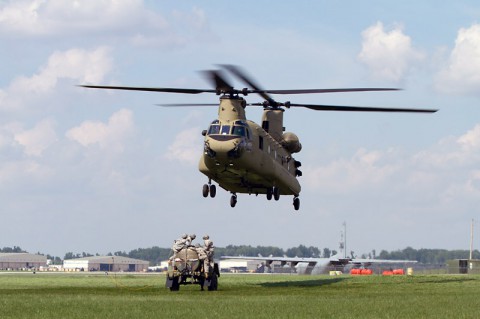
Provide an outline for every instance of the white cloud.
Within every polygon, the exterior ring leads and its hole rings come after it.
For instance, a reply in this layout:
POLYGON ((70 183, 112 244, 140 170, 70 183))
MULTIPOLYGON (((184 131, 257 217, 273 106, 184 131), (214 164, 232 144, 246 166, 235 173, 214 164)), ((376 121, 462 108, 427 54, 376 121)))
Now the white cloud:
POLYGON ((57 86, 59 81, 63 79, 75 80, 79 83, 99 83, 112 68, 112 62, 109 53, 109 49, 105 47, 100 47, 90 51, 79 49, 72 49, 65 51, 56 51, 50 56, 46 65, 40 68, 38 72, 29 77, 25 76, 20 76, 13 80, 7 88, 0 91, 0 108, 4 110, 14 110, 23 107, 25 102, 35 94, 44 94, 51 93, 57 86))
POLYGON ((103 37, 105 42, 111 43, 118 39, 133 45, 161 47, 167 49, 178 47, 193 41, 204 41, 214 37, 211 32, 205 12, 198 8, 194 7, 189 11, 174 11, 169 18, 146 7, 143 0, 88 0, 76 1, 54 0, 17 0, 0 3, 0 32, 5 38, 14 35, 15 39, 22 37, 77 37, 87 36, 93 39, 103 37))
POLYGON ((9 188, 15 189, 19 185, 27 185, 33 183, 33 179, 38 180, 43 180, 52 174, 52 170, 42 165, 36 161, 31 159, 22 160, 3 162, 0 168, 0 184, 2 189, 9 188))
POLYGON ((343 157, 319 166, 306 166, 302 177, 308 191, 319 191, 326 194, 337 195, 348 193, 359 198, 368 198, 373 197, 377 194, 382 194, 383 199, 388 201, 389 192, 386 190, 394 188, 396 196, 401 196, 402 201, 409 203, 415 202, 430 207, 431 212, 446 212, 476 203, 480 194, 480 171, 477 166, 480 161, 480 123, 473 128, 461 135, 442 139, 427 149, 414 153, 408 153, 395 149, 389 149, 385 151, 360 149, 350 158, 343 157))
POLYGON ((462 170, 471 165, 476 165, 480 159, 480 124, 477 124, 475 127, 458 137, 451 137, 443 139, 430 148, 422 151, 413 156, 412 160, 423 167, 432 167, 451 170, 456 169, 462 170))
POLYGON ((13 91, 24 91, 28 90, 38 93, 43 93, 51 91, 56 85, 59 79, 73 79, 78 80, 83 83, 91 83, 100 82, 106 73, 110 71, 112 62, 108 56, 108 49, 103 46, 92 51, 88 51, 80 49, 71 49, 67 51, 59 52, 54 52, 49 58, 46 66, 42 68, 38 73, 30 77, 20 77, 15 80, 9 88, 13 91))
POLYGON ((412 68, 415 64, 424 59, 424 54, 412 47, 411 38, 403 33, 402 29, 398 26, 389 32, 385 31, 382 22, 377 22, 376 24, 368 28, 362 32, 362 49, 358 56, 359 60, 368 66, 374 77, 395 81, 401 81, 412 68))
POLYGON ((40 121, 34 128, 19 133, 14 136, 15 141, 22 145, 26 154, 30 156, 41 156, 44 150, 53 144, 58 140, 55 132, 53 120, 48 119, 40 121))
POLYGON ((53 0, 17 0, 4 2, 0 9, 0 32, 6 34, 14 32, 16 36, 24 35, 45 36, 89 32, 101 30, 102 34, 113 30, 126 32, 134 27, 146 25, 160 29, 166 26, 165 20, 159 15, 145 9, 142 0, 89 0, 75 1, 53 0))
POLYGON ((325 192, 343 192, 350 189, 363 188, 368 186, 381 185, 399 169, 395 159, 397 155, 397 151, 393 149, 385 151, 370 151, 361 148, 349 159, 342 158, 331 162, 324 166, 316 167, 306 166, 304 175, 305 181, 309 188, 318 188, 325 192))
POLYGON ((436 75, 436 86, 438 90, 449 93, 469 93, 478 94, 480 87, 480 24, 475 24, 468 28, 461 28, 458 33, 457 37, 455 41, 455 46, 451 52, 445 67, 436 75))
POLYGON ((15 144, 14 137, 14 135, 23 131, 23 128, 21 123, 17 122, 11 122, 0 126, 0 150, 4 151, 3 150, 8 148, 15 144))
POLYGON ((463 149, 471 151, 475 151, 473 150, 479 151, 480 149, 480 124, 477 124, 474 128, 459 138, 458 137, 457 143, 459 143, 463 149))
POLYGON ((201 154, 201 145, 196 137, 199 136, 200 128, 196 127, 192 127, 194 128, 187 129, 177 134, 172 144, 168 147, 168 151, 165 155, 165 159, 166 158, 173 161, 178 161, 193 165, 197 163, 201 154))
POLYGON ((122 109, 111 116, 107 123, 96 121, 85 121, 80 125, 67 131, 66 136, 70 139, 77 142, 85 147, 97 145, 102 149, 106 149, 118 152, 123 152, 125 145, 125 141, 132 133, 134 128, 133 115, 131 111, 126 109, 122 109))

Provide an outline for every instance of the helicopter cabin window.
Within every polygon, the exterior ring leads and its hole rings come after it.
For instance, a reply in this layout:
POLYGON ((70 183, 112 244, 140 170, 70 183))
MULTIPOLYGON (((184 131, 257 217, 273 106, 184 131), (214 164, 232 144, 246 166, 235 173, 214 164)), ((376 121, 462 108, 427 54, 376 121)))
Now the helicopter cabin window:
POLYGON ((223 125, 221 128, 221 133, 222 135, 226 135, 230 134, 230 126, 228 125, 223 125))
POLYGON ((217 134, 219 134, 220 130, 220 125, 217 125, 214 124, 210 125, 210 127, 208 131, 208 135, 217 134))
POLYGON ((236 124, 233 128, 233 130, 232 135, 241 136, 246 136, 246 128, 242 126, 238 126, 236 124))

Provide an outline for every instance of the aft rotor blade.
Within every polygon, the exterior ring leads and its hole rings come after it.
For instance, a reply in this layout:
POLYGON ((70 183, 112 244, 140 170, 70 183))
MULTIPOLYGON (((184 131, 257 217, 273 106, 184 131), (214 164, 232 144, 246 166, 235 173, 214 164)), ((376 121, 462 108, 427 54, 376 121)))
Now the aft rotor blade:
POLYGON ((401 108, 396 108, 374 107, 352 106, 346 106, 324 105, 300 104, 290 103, 289 106, 292 107, 303 107, 319 111, 340 111, 363 112, 396 112, 419 113, 434 113, 438 111, 437 109, 423 109, 401 108))
POLYGON ((216 90, 208 89, 196 89, 174 88, 165 88, 143 87, 138 87, 116 86, 109 86, 89 85, 80 85, 80 87, 88 88, 105 89, 121 90, 142 91, 158 92, 173 93, 191 94, 208 93, 216 93, 216 90))
POLYGON ((275 94, 301 94, 322 93, 331 93, 350 92, 354 92, 377 91, 397 91, 402 89, 396 88, 337 88, 335 89, 305 89, 283 90, 265 90, 266 93, 275 94))

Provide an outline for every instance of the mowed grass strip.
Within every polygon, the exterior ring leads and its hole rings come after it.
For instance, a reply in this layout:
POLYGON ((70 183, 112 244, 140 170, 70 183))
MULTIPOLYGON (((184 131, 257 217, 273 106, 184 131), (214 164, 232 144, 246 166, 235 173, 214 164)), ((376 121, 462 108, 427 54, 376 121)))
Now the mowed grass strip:
POLYGON ((477 318, 480 307, 480 276, 462 275, 366 276, 353 276, 345 275, 336 277, 322 276, 271 275, 221 275, 219 282, 219 291, 201 291, 198 285, 181 286, 179 292, 171 292, 164 287, 165 275, 79 274, 28 274, 0 274, 0 318, 179 318, 183 317, 208 318, 477 318))

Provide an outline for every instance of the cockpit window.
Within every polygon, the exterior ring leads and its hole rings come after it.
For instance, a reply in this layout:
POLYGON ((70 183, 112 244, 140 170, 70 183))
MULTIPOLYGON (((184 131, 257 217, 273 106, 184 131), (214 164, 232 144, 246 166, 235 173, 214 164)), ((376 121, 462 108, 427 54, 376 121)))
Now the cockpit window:
POLYGON ((242 136, 242 137, 246 136, 246 131, 245 127, 241 126, 234 125, 232 135, 242 136))
POLYGON ((208 130, 207 135, 219 135, 217 134, 226 135, 230 135, 244 137, 250 138, 250 134, 248 126, 243 123, 238 123, 238 121, 237 120, 236 125, 230 126, 232 125, 221 125, 214 122, 210 125, 208 130))
POLYGON ((217 134, 219 134, 220 130, 220 125, 212 125, 214 124, 210 125, 210 127, 208 131, 208 135, 217 134))
POLYGON ((228 125, 223 125, 221 128, 221 134, 224 135, 230 134, 230 126, 228 125))

